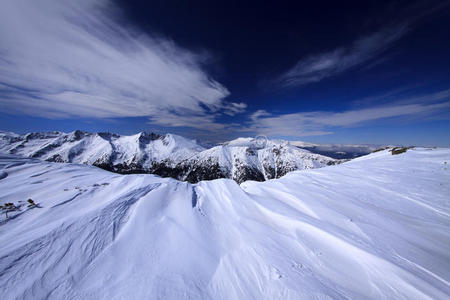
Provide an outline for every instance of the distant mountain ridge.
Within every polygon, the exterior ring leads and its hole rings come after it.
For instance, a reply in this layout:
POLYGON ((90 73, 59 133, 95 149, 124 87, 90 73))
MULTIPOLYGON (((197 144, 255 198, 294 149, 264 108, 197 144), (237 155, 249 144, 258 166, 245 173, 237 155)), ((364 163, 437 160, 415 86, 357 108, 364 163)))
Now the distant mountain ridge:
MULTIPOLYGON (((351 159, 369 154, 376 150, 388 146, 386 145, 381 145, 359 144, 317 144, 300 141, 290 141, 290 144, 297 147, 308 150, 312 152, 337 159, 351 159)), ((394 147, 394 145, 391 146, 394 147)))
POLYGON ((255 144, 255 140, 251 138, 241 138, 207 149, 199 145, 196 141, 172 134, 161 134, 142 132, 134 135, 124 136, 112 133, 91 133, 77 130, 71 133, 53 132, 18 134, 6 132, 0 132, 0 152, 41 159, 46 161, 57 162, 78 163, 92 165, 111 171, 123 174, 140 173, 149 173, 195 183, 204 180, 209 180, 221 178, 229 178, 241 183, 248 180, 262 181, 280 177, 292 171, 317 168, 341 162, 332 158, 310 152, 292 145, 284 141, 267 141, 262 147, 255 144))

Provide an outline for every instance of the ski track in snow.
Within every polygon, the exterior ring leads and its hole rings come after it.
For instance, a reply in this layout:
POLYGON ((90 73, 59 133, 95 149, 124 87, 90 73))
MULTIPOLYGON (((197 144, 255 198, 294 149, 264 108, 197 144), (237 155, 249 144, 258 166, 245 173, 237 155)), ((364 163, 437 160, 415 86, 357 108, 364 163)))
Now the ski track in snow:
POLYGON ((85 165, 50 163, 0 154, 0 203, 13 202, 21 206, 21 210, 0 215, 0 299, 328 299, 448 299, 450 294, 450 172, 448 168, 450 150, 417 148, 400 155, 392 155, 387 151, 382 151, 339 165, 317 169, 292 172, 281 178, 264 182, 247 181, 239 185, 232 180, 222 179, 191 184, 147 174, 119 175, 85 165), (28 208, 24 204, 31 197, 39 206, 28 208))

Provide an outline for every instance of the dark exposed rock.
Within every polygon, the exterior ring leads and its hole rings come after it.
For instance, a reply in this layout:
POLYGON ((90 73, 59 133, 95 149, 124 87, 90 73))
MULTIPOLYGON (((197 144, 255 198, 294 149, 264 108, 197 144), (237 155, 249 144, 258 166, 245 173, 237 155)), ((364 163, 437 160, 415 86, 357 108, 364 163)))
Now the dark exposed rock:
POLYGON ((63 158, 58 154, 53 155, 50 159, 49 157, 46 161, 52 162, 56 162, 61 163, 65 162, 63 158))
POLYGON ((239 184, 248 180, 259 181, 265 181, 264 175, 258 169, 247 167, 243 167, 238 174, 238 175, 233 178, 238 184, 239 182, 239 184))
POLYGON ((253 156, 257 154, 256 151, 255 151, 251 148, 247 148, 246 150, 246 154, 252 156, 253 156))
POLYGON ((218 163, 211 165, 202 165, 196 166, 191 170, 190 170, 185 178, 185 181, 187 181, 191 183, 196 183, 203 180, 210 180, 222 178, 228 178, 224 171, 222 170, 221 169, 218 163))

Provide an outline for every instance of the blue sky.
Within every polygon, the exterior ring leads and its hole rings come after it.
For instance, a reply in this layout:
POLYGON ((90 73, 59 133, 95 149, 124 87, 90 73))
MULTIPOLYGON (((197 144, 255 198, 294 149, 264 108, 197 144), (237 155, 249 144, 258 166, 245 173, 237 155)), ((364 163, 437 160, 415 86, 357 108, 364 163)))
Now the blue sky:
POLYGON ((358 1, 309 3, 296 1, 174 1, 104 0, 56 1, 6 0, 0 13, 0 129, 22 133, 32 131, 71 131, 77 129, 92 131, 108 131, 125 134, 143 131, 170 132, 207 141, 223 141, 237 137, 264 134, 271 137, 326 143, 359 143, 450 146, 450 1, 358 1))

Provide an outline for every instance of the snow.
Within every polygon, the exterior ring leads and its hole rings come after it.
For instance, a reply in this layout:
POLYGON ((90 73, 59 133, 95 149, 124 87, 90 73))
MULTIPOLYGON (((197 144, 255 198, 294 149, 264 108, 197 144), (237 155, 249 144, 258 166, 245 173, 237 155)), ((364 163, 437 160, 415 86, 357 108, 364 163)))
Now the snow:
POLYGON ((232 180, 222 179, 191 184, 147 174, 121 175, 84 165, 50 163, 28 158, 0 154, 0 204, 33 199, 40 207, 28 208, 22 204, 21 210, 8 213, 8 221, 2 214, 0 224, 0 293, 2 299, 259 299, 393 299, 448 299, 450 292, 450 169, 450 149, 415 148, 397 156, 383 150, 336 166, 292 172, 281 178, 262 182, 247 181, 239 185, 232 180))
POLYGON ((226 178, 230 178, 240 183, 246 171, 253 170, 261 174, 264 180, 281 177, 283 175, 293 170, 299 170, 324 167, 326 165, 338 163, 337 160, 317 154, 312 153, 306 150, 291 146, 285 141, 268 140, 265 146, 262 148, 257 147, 253 138, 240 138, 203 151, 180 163, 190 166, 219 164, 224 174, 227 174, 226 178))
POLYGON ((23 135, 18 135, 0 132, 0 152, 43 159, 47 161, 60 162, 80 163, 98 166, 121 173, 153 173, 194 182, 204 179, 230 178, 235 180, 239 183, 249 179, 256 180, 265 180, 279 177, 293 170, 321 167, 339 162, 334 159, 291 146, 287 141, 268 140, 262 147, 256 147, 255 138, 240 138, 206 150, 194 141, 173 134, 159 135, 142 132, 136 135, 124 136, 108 133, 98 133, 94 134, 78 131, 67 134, 59 132, 41 133, 31 133, 23 135))
POLYGON ((170 134, 159 136, 143 132, 129 136, 124 136, 108 133, 98 133, 94 134, 78 131, 69 133, 54 132, 48 133, 30 133, 22 135, 0 132, 0 152, 10 153, 27 157, 38 157, 44 160, 90 164, 101 163, 122 164, 141 163, 148 168, 154 162, 164 161, 170 164, 175 164, 205 149, 192 141, 176 135, 170 134), (61 159, 55 160, 56 155, 61 159))
POLYGON ((302 141, 290 141, 289 143, 294 146, 308 150, 312 152, 335 158, 342 159, 346 159, 353 158, 368 154, 376 150, 387 146, 385 145, 374 145, 342 144, 315 144, 302 141))

